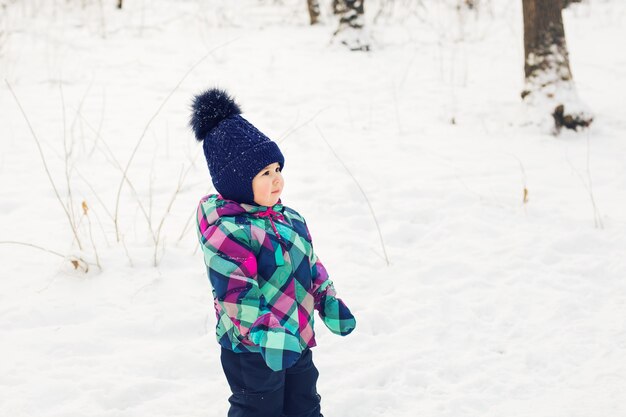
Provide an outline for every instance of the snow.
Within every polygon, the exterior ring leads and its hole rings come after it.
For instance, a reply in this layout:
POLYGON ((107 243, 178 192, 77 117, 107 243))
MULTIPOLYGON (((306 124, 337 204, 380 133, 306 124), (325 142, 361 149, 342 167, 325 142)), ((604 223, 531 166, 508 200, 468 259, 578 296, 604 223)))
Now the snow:
POLYGON ((407 2, 409 13, 380 1, 365 4, 373 51, 349 52, 330 38, 335 27, 326 4, 322 7, 323 25, 309 28, 305 3, 296 0, 223 2, 204 0, 126 2, 121 12, 111 4, 25 0, 8 4, 3 12, 9 35, 0 36, 0 75, 13 89, 35 130, 62 201, 68 201, 65 150, 67 146, 72 200, 83 249, 78 250, 65 214, 46 175, 32 135, 6 83, 0 84, 0 240, 33 244, 67 255, 65 259, 29 246, 0 242, 0 416, 225 416, 228 390, 220 365, 211 294, 191 217, 200 197, 211 191, 206 162, 187 124, 191 95, 215 84, 235 94, 250 122, 279 142, 286 158, 284 202, 307 217, 317 251, 358 321, 357 330, 345 339, 332 335, 317 321, 318 346, 314 351, 324 416, 415 416, 602 417, 626 415, 626 176, 623 105, 625 51, 615 43, 625 37, 626 5, 616 0, 599 0, 576 5, 564 13, 571 66, 578 94, 596 116, 592 128, 579 134, 564 132, 557 137, 529 121, 519 95, 523 87, 522 2, 484 1, 477 12, 459 14, 452 2, 407 2), (144 131, 145 135, 127 171, 135 193, 127 183, 121 188, 119 227, 123 243, 117 242, 113 218, 122 172, 144 131), (89 274, 71 267, 72 256, 90 262, 89 274), (376 224, 380 226, 390 265, 386 264, 376 224), (82 215, 82 200, 89 206, 88 217, 82 215), (95 266, 95 245, 102 269, 95 266))

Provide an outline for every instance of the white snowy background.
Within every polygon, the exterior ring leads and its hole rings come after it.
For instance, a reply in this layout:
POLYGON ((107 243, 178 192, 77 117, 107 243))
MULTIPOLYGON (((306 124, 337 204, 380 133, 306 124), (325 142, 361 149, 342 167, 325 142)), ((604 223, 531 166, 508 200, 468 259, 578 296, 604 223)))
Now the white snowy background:
POLYGON ((321 375, 318 388, 325 417, 462 417, 618 417, 626 415, 626 74, 626 3, 620 0, 588 0, 563 12, 571 63, 579 95, 596 116, 591 130, 554 136, 544 127, 530 122, 519 96, 523 86, 523 37, 521 0, 484 0, 477 11, 456 10, 456 1, 367 1, 366 16, 372 41, 371 53, 348 52, 330 38, 336 26, 328 2, 322 2, 324 24, 310 28, 304 0, 222 2, 216 0, 126 1, 123 10, 114 9, 114 1, 3 1, 0 34, 0 417, 226 416, 229 391, 220 366, 210 288, 196 238, 193 215, 198 199, 212 190, 204 158, 187 125, 191 96, 212 85, 227 89, 240 101, 246 118, 279 143, 286 157, 284 203, 301 212, 310 224, 317 252, 358 321, 357 330, 347 338, 334 337, 318 322, 319 345, 313 352, 321 375), (79 250, 67 217, 50 183, 35 141, 12 93, 27 114, 61 199, 76 220, 83 251, 79 250), (134 191, 123 183, 118 209, 119 243, 115 231, 116 198, 126 165, 134 191), (89 273, 74 269, 70 261, 79 257, 89 263, 89 273))

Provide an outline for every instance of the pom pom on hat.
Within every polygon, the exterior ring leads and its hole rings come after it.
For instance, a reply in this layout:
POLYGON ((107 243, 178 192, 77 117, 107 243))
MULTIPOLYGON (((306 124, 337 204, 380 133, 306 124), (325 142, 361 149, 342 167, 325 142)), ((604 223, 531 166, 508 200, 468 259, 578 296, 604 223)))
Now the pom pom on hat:
POLYGON ((203 141, 209 132, 223 120, 232 116, 241 114, 241 109, 229 95, 224 91, 217 88, 212 88, 194 97, 192 105, 192 115, 189 123, 194 132, 195 138, 199 141, 203 141))

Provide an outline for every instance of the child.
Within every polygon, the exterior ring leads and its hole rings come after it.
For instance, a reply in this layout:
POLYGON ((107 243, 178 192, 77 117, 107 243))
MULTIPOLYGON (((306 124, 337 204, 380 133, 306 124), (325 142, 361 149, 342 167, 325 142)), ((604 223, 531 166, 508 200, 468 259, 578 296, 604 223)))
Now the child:
POLYGON ((316 390, 318 372, 313 362, 310 348, 316 345, 313 327, 313 309, 317 310, 325 325, 334 333, 345 336, 355 328, 355 320, 346 305, 338 298, 325 269, 314 253, 310 235, 304 218, 294 210, 281 204, 280 197, 284 184, 282 173, 284 158, 278 146, 242 117, 238 105, 223 90, 211 89, 195 97, 190 124, 197 140, 202 142, 212 181, 218 193, 201 198, 197 214, 199 238, 212 288, 217 319, 217 338, 220 345, 222 366, 231 390, 229 417, 320 417, 320 398, 316 390))

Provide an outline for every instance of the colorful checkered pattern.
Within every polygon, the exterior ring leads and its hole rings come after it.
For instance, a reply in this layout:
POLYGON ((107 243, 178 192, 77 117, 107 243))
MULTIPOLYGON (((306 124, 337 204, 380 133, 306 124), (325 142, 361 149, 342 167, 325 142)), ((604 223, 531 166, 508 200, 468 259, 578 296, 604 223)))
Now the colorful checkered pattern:
POLYGON ((219 344, 235 352, 260 352, 271 369, 282 370, 295 364, 303 348, 315 346, 313 310, 317 310, 324 323, 334 334, 347 335, 355 328, 355 319, 343 302, 339 299, 324 267, 314 253, 310 235, 304 219, 295 211, 279 203, 270 208, 233 202, 214 194, 203 198, 198 206, 197 217, 198 232, 209 279, 212 285, 217 321, 216 333, 219 344))

